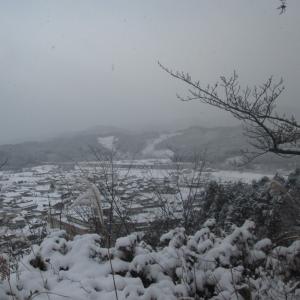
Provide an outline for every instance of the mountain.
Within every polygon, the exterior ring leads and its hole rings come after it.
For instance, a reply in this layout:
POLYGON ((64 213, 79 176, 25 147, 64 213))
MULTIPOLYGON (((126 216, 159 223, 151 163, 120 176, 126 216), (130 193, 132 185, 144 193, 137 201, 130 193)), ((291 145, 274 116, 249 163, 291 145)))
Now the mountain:
MULTIPOLYGON (((7 168, 19 168, 46 163, 76 162, 80 161, 95 160, 96 158, 92 150, 97 148, 102 153, 108 153, 111 149, 112 144, 117 151, 120 157, 129 159, 171 157, 174 153, 180 156, 182 160, 191 160, 196 153, 205 153, 205 157, 212 166, 219 167, 230 167, 230 161, 240 156, 240 150, 247 148, 247 142, 243 134, 241 127, 218 127, 214 128, 192 127, 186 129, 173 132, 154 131, 146 132, 131 131, 109 126, 97 126, 83 131, 72 133, 68 133, 46 141, 34 142, 27 142, 18 144, 0 145, 0 160, 8 158, 7 168)), ((280 159, 271 155, 267 155, 261 160, 257 160, 258 163, 283 168, 291 168, 299 164, 299 160, 294 160, 280 159)))

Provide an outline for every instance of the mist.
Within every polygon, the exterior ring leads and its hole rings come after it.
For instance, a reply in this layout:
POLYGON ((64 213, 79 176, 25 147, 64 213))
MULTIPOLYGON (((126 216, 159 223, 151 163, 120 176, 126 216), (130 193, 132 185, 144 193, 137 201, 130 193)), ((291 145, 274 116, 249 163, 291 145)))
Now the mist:
POLYGON ((287 12, 281 16, 276 9, 277 1, 187 1, 159 0, 149 1, 1 1, 0 6, 0 106, 1 110, 0 125, 0 144, 11 143, 33 139, 42 139, 71 131, 81 130, 96 125, 106 125, 138 130, 145 130, 158 127, 165 128, 199 125, 206 127, 238 124, 230 115, 197 102, 183 103, 176 98, 176 93, 185 95, 188 87, 172 78, 158 66, 157 61, 173 69, 187 71, 195 78, 206 84, 215 82, 222 75, 229 75, 236 69, 243 85, 260 84, 272 74, 276 80, 283 77, 286 89, 280 100, 280 109, 299 116, 299 95, 300 62, 299 58, 300 48, 299 18, 300 4, 298 0, 290 0, 287 12))

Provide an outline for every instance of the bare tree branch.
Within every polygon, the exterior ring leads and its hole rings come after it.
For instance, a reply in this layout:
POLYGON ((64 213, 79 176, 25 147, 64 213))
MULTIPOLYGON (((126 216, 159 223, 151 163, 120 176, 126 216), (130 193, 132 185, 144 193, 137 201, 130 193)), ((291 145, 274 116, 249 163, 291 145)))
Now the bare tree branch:
POLYGON ((2 162, 0 164, 0 170, 7 164, 8 160, 8 158, 7 158, 2 162))
POLYGON ((203 103, 213 106, 230 113, 237 119, 243 122, 244 126, 244 134, 249 140, 249 144, 258 151, 253 157, 256 157, 265 153, 270 152, 279 155, 300 155, 300 125, 293 115, 287 118, 285 114, 277 114, 276 109, 277 100, 284 90, 283 79, 276 83, 271 76, 266 82, 259 86, 242 88, 239 83, 237 74, 235 71, 232 76, 228 78, 224 76, 220 76, 220 82, 205 87, 198 81, 193 81, 189 73, 179 72, 175 72, 167 68, 158 62, 159 66, 171 76, 184 82, 189 86, 187 97, 177 96, 181 101, 192 101, 197 100, 203 103))

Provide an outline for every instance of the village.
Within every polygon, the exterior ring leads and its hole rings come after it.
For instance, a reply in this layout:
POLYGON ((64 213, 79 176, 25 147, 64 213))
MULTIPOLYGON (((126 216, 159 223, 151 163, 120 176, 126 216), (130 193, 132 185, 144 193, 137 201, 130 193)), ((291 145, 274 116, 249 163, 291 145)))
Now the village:
POLYGON ((196 210, 203 192, 202 186, 204 182, 212 179, 220 181, 236 181, 235 177, 249 181, 258 174, 215 171, 208 168, 198 169, 187 163, 173 164, 169 161, 147 160, 125 161, 116 161, 113 166, 107 162, 82 162, 77 164, 67 163, 59 165, 51 165, 47 164, 15 171, 0 171, 0 250, 4 252, 10 251, 17 255, 21 255, 28 250, 32 243, 39 243, 45 236, 51 227, 66 230, 70 236, 95 232, 102 233, 105 226, 112 227, 116 238, 128 225, 131 231, 144 231, 154 222, 159 219, 166 218, 166 214, 171 214, 174 222, 182 218, 183 209, 182 204, 187 197, 194 197, 193 205, 196 210), (98 203, 103 216, 102 225, 97 209, 98 203))
MULTIPOLYGON (((96 186, 101 195, 101 207, 104 217, 104 222, 120 223, 122 218, 134 226, 135 230, 139 231, 143 230, 152 222, 162 214, 162 201, 167 200, 169 205, 174 206, 174 213, 180 217, 181 210, 180 199, 173 196, 177 193, 179 182, 175 171, 171 169, 170 164, 140 161, 130 168, 127 162, 119 163, 113 175, 109 168, 90 163, 83 163, 79 166, 61 165, 45 165, 24 169, 18 172, 10 171, 1 171, 0 176, 0 250, 4 252, 12 251, 16 255, 23 254, 33 241, 37 243, 45 236, 48 227, 64 229, 71 235, 79 234, 96 231, 99 225, 95 219, 95 208, 93 204, 93 196, 90 192, 91 183, 96 186), (113 221, 109 220, 112 200, 113 198, 113 221)), ((188 173, 188 169, 182 169, 182 172, 188 173)), ((184 182, 179 183, 184 188, 184 182)))

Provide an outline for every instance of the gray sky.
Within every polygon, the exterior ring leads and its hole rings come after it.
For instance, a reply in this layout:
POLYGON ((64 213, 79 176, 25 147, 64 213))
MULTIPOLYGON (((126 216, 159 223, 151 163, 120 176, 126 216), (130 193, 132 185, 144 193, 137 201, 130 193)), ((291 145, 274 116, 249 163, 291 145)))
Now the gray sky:
POLYGON ((276 8, 279 4, 278 0, 181 0, 165 0, 73 1, 61 0, 27 1, 2 0, 0 4, 0 143, 12 142, 53 135, 67 131, 83 129, 96 124, 122 126, 139 129, 152 125, 173 125, 186 126, 196 124, 211 126, 216 125, 231 124, 231 117, 200 103, 182 103, 174 97, 177 92, 184 94, 185 87, 182 83, 171 78, 158 67, 157 60, 172 68, 188 71, 196 78, 205 83, 213 82, 221 75, 230 75, 233 70, 238 71, 242 83, 259 84, 270 75, 284 78, 287 90, 281 98, 281 104, 285 110, 300 114, 299 86, 300 72, 300 0, 289 0, 286 14, 279 16, 276 8))

